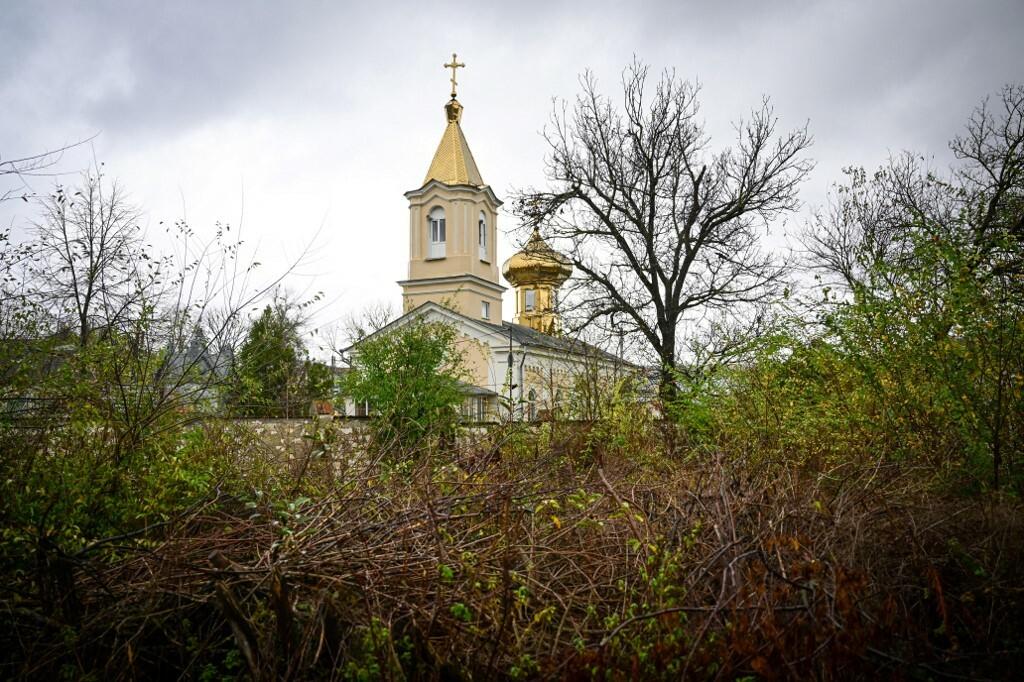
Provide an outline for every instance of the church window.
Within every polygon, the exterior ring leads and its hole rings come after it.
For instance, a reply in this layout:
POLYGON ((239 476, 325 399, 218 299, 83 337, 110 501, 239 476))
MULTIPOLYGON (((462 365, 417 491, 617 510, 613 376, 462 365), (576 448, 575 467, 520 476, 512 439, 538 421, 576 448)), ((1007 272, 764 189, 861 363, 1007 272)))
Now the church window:
POLYGON ((490 303, 487 301, 482 301, 481 315, 483 319, 490 319, 490 303))
POLYGON ((536 421, 537 417, 537 407, 536 394, 535 390, 531 389, 528 394, 528 402, 527 406, 528 412, 528 421, 536 421))
POLYGON ((428 258, 432 259, 439 258, 444 258, 446 255, 446 223, 444 209, 440 207, 436 207, 430 211, 428 222, 429 240, 429 245, 428 258))
POLYGON ((524 293, 524 311, 529 312, 534 311, 536 304, 536 291, 532 289, 527 289, 524 293))
POLYGON ((487 228, 486 219, 484 213, 481 211, 479 215, 478 224, 478 233, 479 255, 480 260, 485 261, 489 261, 487 247, 487 228))

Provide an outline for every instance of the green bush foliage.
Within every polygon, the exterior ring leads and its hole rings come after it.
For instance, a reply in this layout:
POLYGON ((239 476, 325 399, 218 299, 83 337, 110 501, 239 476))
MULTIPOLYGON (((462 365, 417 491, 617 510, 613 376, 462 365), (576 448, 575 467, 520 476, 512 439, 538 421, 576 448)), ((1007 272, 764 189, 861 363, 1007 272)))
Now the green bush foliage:
POLYGON ((344 394, 353 401, 369 404, 372 412, 372 426, 378 448, 384 451, 411 453, 438 439, 451 439, 458 425, 458 408, 463 398, 459 382, 466 376, 457 342, 457 332, 449 325, 423 321, 415 321, 395 329, 382 332, 360 342, 353 352, 352 367, 344 382, 344 394))

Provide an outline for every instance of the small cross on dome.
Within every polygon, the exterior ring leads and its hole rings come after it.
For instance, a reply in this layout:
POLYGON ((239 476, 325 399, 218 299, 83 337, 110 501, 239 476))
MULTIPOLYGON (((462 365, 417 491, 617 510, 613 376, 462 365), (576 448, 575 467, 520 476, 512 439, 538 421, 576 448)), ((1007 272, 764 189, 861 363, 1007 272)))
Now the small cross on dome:
POLYGON ((457 61, 457 55, 453 51, 451 63, 443 64, 444 68, 450 68, 452 71, 451 81, 452 87, 451 95, 452 99, 456 99, 456 89, 457 85, 456 74, 456 68, 465 68, 465 64, 457 61))

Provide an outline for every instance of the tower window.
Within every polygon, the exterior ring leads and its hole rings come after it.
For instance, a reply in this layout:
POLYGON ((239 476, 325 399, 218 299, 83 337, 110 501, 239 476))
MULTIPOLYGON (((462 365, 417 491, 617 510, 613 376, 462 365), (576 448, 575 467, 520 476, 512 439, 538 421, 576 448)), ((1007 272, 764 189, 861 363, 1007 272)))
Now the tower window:
POLYGON ((536 291, 533 289, 527 289, 524 293, 524 311, 529 312, 534 311, 536 306, 536 291))
POLYGON ((481 315, 483 319, 490 319, 490 303, 486 301, 482 301, 481 315))
POLYGON ((489 262, 487 248, 487 228, 486 219, 484 213, 481 211, 479 215, 478 224, 478 233, 479 255, 480 260, 489 262))
POLYGON ((436 207, 430 211, 428 219, 428 235, 429 239, 428 258, 431 259, 444 258, 446 255, 446 225, 444 209, 440 207, 436 207))

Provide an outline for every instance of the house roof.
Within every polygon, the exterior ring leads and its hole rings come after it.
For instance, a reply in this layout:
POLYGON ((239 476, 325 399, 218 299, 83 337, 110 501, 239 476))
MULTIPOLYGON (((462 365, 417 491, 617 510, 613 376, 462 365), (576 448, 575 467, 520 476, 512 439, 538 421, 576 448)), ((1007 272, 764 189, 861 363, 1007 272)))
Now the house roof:
POLYGON ((482 396, 487 397, 494 396, 498 396, 499 394, 490 389, 478 386, 462 381, 458 381, 459 390, 465 395, 470 396, 482 396))
POLYGON ((613 354, 609 353, 594 345, 573 338, 545 334, 526 326, 506 321, 502 321, 500 325, 484 322, 489 326, 500 329, 504 336, 511 335, 514 341, 522 345, 544 348, 579 355, 587 355, 614 362, 622 360, 613 354))

